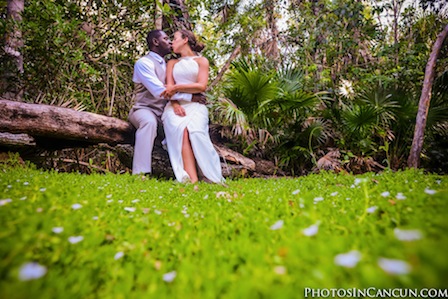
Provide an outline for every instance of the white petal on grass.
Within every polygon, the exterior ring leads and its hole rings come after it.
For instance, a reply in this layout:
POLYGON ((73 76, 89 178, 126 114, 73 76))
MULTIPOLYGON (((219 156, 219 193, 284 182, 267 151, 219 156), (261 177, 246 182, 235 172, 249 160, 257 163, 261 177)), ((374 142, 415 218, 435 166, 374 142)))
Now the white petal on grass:
POLYGON ((338 195, 338 192, 337 191, 330 194, 330 195, 334 197, 334 196, 338 195))
POLYGON ((46 267, 34 262, 30 262, 23 265, 21 267, 19 271, 19 278, 21 281, 25 281, 37 279, 42 277, 47 273, 47 269, 46 267))
POLYGON ((106 198, 111 198, 112 196, 112 194, 108 194, 107 196, 106 194, 106 198))
POLYGON ((317 197, 315 198, 314 199, 314 203, 316 203, 324 200, 324 198, 322 197, 317 197))
POLYGON ((154 210, 154 213, 158 215, 161 215, 163 213, 159 210, 154 210))
POLYGON ((136 208, 134 207, 125 207, 124 209, 129 212, 135 212, 136 208))
POLYGON ((427 194, 432 195, 436 193, 438 192, 435 190, 430 189, 426 188, 425 188, 424 192, 427 194))
POLYGON ((286 267, 282 266, 278 266, 274 267, 274 272, 279 275, 283 275, 286 274, 287 270, 286 272, 286 267))
POLYGON ((336 255, 334 259, 335 264, 339 265, 344 267, 351 268, 355 267, 360 260, 361 258, 361 254, 360 252, 356 250, 352 250, 352 251, 345 253, 336 255))
POLYGON ((318 232, 319 225, 318 224, 314 224, 302 230, 302 233, 306 236, 313 236, 317 234, 318 232))
POLYGON ((385 191, 381 193, 382 198, 383 197, 387 197, 390 196, 390 192, 389 191, 385 191))
POLYGON ((82 205, 78 203, 72 205, 72 209, 75 210, 82 208, 82 205))
POLYGON ((373 213, 379 208, 377 206, 373 206, 366 209, 367 213, 373 213))
POLYGON ((172 272, 165 273, 163 276, 163 280, 166 282, 172 282, 175 278, 177 274, 176 271, 172 271, 172 272))
POLYGON ((23 197, 21 197, 20 200, 26 200, 28 198, 25 196, 23 197))
POLYGON ((24 182, 23 185, 27 186, 28 184, 29 186, 29 182, 24 182))
POLYGON ((296 191, 295 189, 292 193, 293 195, 297 195, 300 191, 298 188, 296 191))
POLYGON ((202 198, 205 200, 209 198, 209 195, 207 194, 202 198))
POLYGON ((62 227, 53 227, 52 230, 54 233, 58 234, 63 232, 64 228, 62 227))
POLYGON ((123 203, 123 200, 118 200, 118 203, 121 203, 119 204, 123 203))
POLYGON ((93 216, 92 219, 94 220, 98 220, 98 216, 93 216))
POLYGON ((136 199, 132 200, 132 203, 136 203, 140 201, 139 199, 136 199))
POLYGON ((0 200, 0 206, 3 206, 13 201, 9 198, 8 199, 4 199, 0 200))
POLYGON ((355 182, 353 184, 356 186, 364 182, 367 182, 367 179, 355 179, 355 182))
POLYGON ((122 252, 117 252, 114 257, 115 260, 117 260, 123 257, 124 255, 124 253, 122 252))
POLYGON ((407 274, 411 271, 411 267, 407 262, 400 260, 383 258, 379 258, 378 261, 378 265, 386 272, 390 274, 399 275, 407 274))
POLYGON ((72 236, 68 238, 68 240, 71 244, 75 244, 80 242, 85 238, 82 236, 72 236))
POLYGON ((282 228, 284 224, 284 221, 282 220, 278 220, 277 222, 273 224, 270 228, 272 230, 278 230, 282 228))
POLYGON ((422 234, 420 230, 404 230, 397 228, 394 229, 394 234, 397 239, 401 241, 411 241, 418 240, 422 238, 422 234))
POLYGON ((45 192, 46 190, 46 188, 40 188, 40 189, 41 192, 45 192))
POLYGON ((403 193, 399 192, 398 194, 397 192, 396 199, 401 200, 405 200, 406 198, 406 197, 403 193))

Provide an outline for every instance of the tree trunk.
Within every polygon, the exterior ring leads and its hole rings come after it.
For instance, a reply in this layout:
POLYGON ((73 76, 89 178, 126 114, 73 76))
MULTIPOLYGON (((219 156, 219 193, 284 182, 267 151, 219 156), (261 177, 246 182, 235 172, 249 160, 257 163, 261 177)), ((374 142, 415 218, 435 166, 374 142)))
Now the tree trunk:
POLYGON ((213 81, 209 86, 208 89, 211 89, 220 81, 224 74, 230 66, 231 62, 238 56, 241 50, 241 46, 239 45, 237 45, 223 67, 221 69, 213 81))
POLYGON ((22 33, 19 27, 19 24, 22 20, 22 14, 24 10, 24 0, 8 0, 7 7, 7 19, 11 26, 8 30, 5 36, 5 40, 4 51, 6 55, 10 57, 12 63, 11 68, 3 69, 2 72, 2 76, 0 86, 0 90, 2 90, 4 96, 13 99, 21 99, 23 93, 20 82, 20 74, 24 73, 23 62, 23 56, 21 52, 21 49, 24 45, 22 37, 22 33))
POLYGON ((393 27, 394 37, 395 57, 395 65, 398 66, 399 60, 399 50, 398 41, 399 43, 398 32, 399 28, 398 27, 398 23, 401 11, 402 3, 403 5, 403 0, 394 0, 392 5, 393 7, 393 27))
POLYGON ((163 12, 162 8, 164 4, 164 1, 162 0, 155 0, 156 7, 155 10, 155 29, 160 30, 164 29, 163 28, 163 12))
POLYGON ((6 38, 5 53, 11 56, 15 59, 17 70, 21 73, 23 73, 23 57, 20 51, 23 46, 22 33, 18 25, 22 20, 22 14, 24 10, 24 0, 9 0, 7 6, 7 18, 13 22, 14 24, 12 28, 12 31, 7 34, 6 38))
POLYGON ((81 112, 66 108, 54 106, 19 102, 0 99, 0 132, 21 133, 25 133, 35 137, 41 137, 72 140, 90 144, 103 143, 113 144, 126 143, 132 143, 133 139, 133 128, 131 124, 125 121, 110 117, 87 112, 81 112))
POLYGON ((428 112, 430 104, 432 86, 434 82, 436 62, 444 42, 448 34, 448 25, 446 25, 442 32, 438 36, 435 42, 426 67, 424 81, 417 114, 414 135, 409 158, 408 159, 408 167, 413 168, 419 168, 420 156, 422 150, 424 138, 424 134, 428 112))
MULTIPOLYGON (((183 0, 156 0, 161 4, 168 4, 171 9, 170 15, 162 15, 162 29, 170 36, 178 30, 183 29, 192 30, 192 28, 188 11, 186 8, 183 0)), ((159 22, 161 20, 155 20, 159 22)))
POLYGON ((279 60, 280 56, 278 44, 278 40, 279 32, 277 26, 275 14, 276 14, 275 10, 276 6, 275 0, 265 0, 265 6, 268 30, 271 34, 271 38, 268 43, 266 49, 266 55, 275 61, 279 60))

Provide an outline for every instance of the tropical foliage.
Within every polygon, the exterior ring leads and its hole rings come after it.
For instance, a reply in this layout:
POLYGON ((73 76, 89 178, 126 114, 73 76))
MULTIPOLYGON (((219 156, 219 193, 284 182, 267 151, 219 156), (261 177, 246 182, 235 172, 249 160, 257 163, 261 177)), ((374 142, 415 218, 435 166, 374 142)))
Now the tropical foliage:
MULTIPOLYGON (((349 1, 345 0, 281 1, 277 0, 239 1, 185 1, 188 20, 206 45, 205 55, 211 61, 211 78, 216 77, 231 54, 237 50, 240 54, 220 81, 209 91, 213 108, 212 122, 222 125, 229 142, 247 154, 272 159, 285 169, 295 173, 307 172, 319 165, 318 161, 329 153, 338 158, 332 160, 340 167, 353 171, 403 167, 409 151, 425 67, 435 38, 448 21, 448 8, 445 1, 349 1)), ((146 32, 152 28, 160 12, 167 16, 176 16, 180 8, 165 1, 127 1, 33 0, 26 3, 21 29, 23 33, 24 74, 15 75, 8 56, 1 51, 2 84, 0 94, 5 95, 11 85, 17 84, 24 92, 24 100, 68 106, 126 119, 132 92, 132 70, 134 61, 147 50, 144 39, 146 32)), ((447 96, 448 48, 445 44, 438 60, 423 157, 426 166, 432 165, 447 153, 447 96)), ((5 35, 12 26, 3 9, 0 34, 5 35)), ((171 29, 176 24, 167 17, 171 29)))

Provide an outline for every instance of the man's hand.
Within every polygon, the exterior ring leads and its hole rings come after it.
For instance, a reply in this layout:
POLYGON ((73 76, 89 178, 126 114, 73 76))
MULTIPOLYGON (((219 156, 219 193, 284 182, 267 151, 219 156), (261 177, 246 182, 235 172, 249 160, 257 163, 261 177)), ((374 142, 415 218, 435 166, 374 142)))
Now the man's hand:
POLYGON ((204 93, 196 93, 192 95, 192 102, 197 102, 201 104, 207 104, 207 99, 204 93))
POLYGON ((168 98, 168 99, 172 97, 176 92, 174 85, 166 85, 165 88, 166 88, 165 91, 162 92, 160 96, 164 98, 168 98))

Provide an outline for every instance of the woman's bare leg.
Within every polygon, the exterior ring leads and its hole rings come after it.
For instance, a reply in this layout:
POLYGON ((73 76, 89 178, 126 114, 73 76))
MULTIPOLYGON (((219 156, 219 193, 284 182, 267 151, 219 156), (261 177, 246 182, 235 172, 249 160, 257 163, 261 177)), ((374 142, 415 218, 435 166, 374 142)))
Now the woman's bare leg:
POLYGON ((184 132, 182 142, 182 156, 184 169, 187 173, 189 176, 192 183, 196 183, 198 180, 198 176, 196 166, 196 162, 189 138, 189 134, 187 129, 185 129, 184 132))

